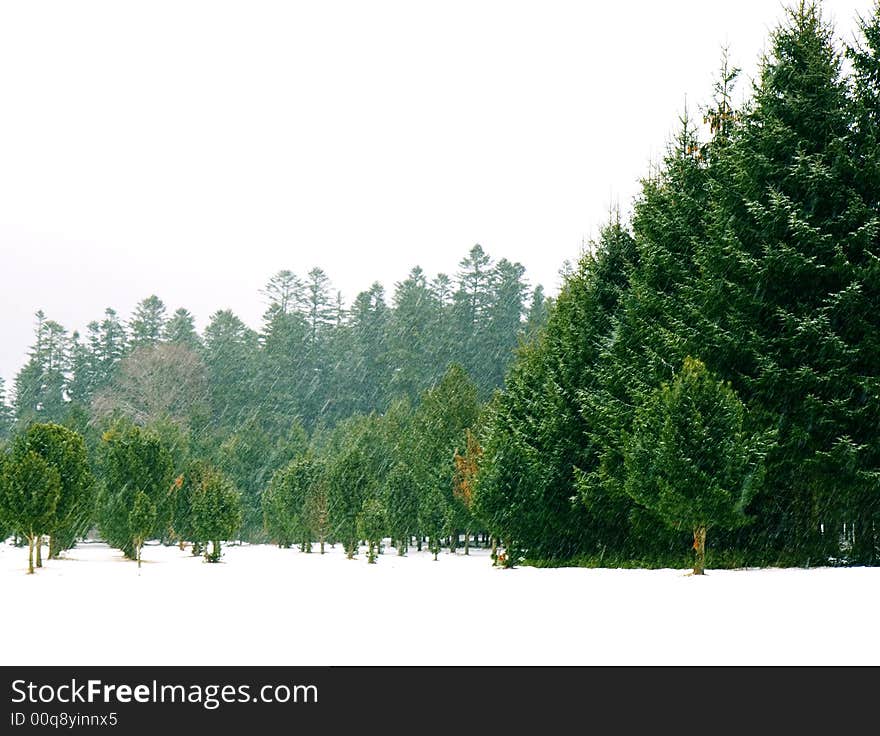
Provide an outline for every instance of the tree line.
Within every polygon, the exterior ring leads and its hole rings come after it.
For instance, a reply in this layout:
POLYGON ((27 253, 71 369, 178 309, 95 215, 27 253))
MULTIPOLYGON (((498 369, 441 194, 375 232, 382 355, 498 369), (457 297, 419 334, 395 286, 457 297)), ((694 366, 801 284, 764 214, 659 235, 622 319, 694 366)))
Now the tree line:
MULTIPOLYGON (((241 539, 312 549, 339 542, 351 557, 365 544, 371 561, 389 536, 398 549, 501 543, 496 559, 503 562, 676 565, 690 546, 696 574, 711 565, 876 564, 880 547, 880 209, 880 5, 849 45, 838 39, 816 3, 799 2, 773 33, 746 101, 734 103, 739 72, 724 56, 711 101, 702 108, 702 122, 685 114, 662 162, 645 176, 629 222, 614 215, 550 301, 536 288, 529 306, 520 266, 490 259, 476 246, 462 262, 455 282, 441 275, 429 282, 418 268, 397 286, 390 308, 376 284, 344 311, 317 269, 304 280, 280 271, 264 289, 269 305, 259 334, 228 312, 217 312, 201 337, 184 309, 167 320, 156 297, 143 301, 126 329, 112 312, 89 327, 88 339, 67 341, 62 327, 38 318, 37 340, 4 420, 22 430, 35 420, 56 419, 84 436, 96 477, 98 525, 133 557, 148 527, 169 542, 183 538, 215 551, 234 525, 241 539), (115 481, 111 446, 133 432, 168 456, 158 476, 132 459, 115 481), (214 487, 204 513, 230 522, 197 530, 196 489, 214 487), (158 479, 134 512, 136 478, 158 479), (122 487, 125 503, 114 513, 112 496, 122 487)), ((53 484, 51 471, 30 460, 26 469, 7 471, 6 489, 16 488, 18 472, 53 484)))
POLYGON ((733 103, 738 71, 724 58, 711 103, 702 108, 704 128, 685 114, 662 163, 645 178, 629 224, 613 218, 564 284, 542 336, 521 351, 502 393, 491 403, 475 497, 489 525, 519 556, 541 561, 579 557, 593 564, 669 564, 690 544, 701 566, 708 532, 714 563, 759 565, 876 564, 880 547, 880 150, 880 5, 861 24, 852 44, 841 43, 815 3, 801 1, 773 33, 747 101, 733 103))
MULTIPOLYGON (((478 244, 461 260, 455 280, 441 274, 430 281, 418 266, 397 286, 390 306, 376 282, 345 310, 320 268, 301 279, 288 270, 276 273, 262 291, 268 304, 259 334, 228 310, 216 311, 201 336, 189 311, 180 308, 168 318, 164 303, 154 295, 141 301, 127 324, 112 310, 88 325, 85 338, 38 313, 34 341, 27 362, 16 377, 13 401, 2 403, 7 514, 0 513, 0 537, 12 532, 33 545, 39 566, 43 538, 50 540, 52 557, 92 529, 135 560, 146 539, 193 543, 193 552, 217 560, 222 539, 282 544, 342 543, 352 557, 363 539, 372 560, 387 533, 405 550, 411 541, 437 548, 441 537, 454 546, 451 524, 467 517, 451 488, 458 437, 475 422, 482 400, 500 385, 517 343, 536 333, 546 318, 548 303, 540 286, 529 291, 522 266, 503 259, 495 263, 478 244), (30 434, 41 431, 61 432, 68 444, 82 445, 90 479, 89 492, 63 542, 52 516, 52 483, 36 493, 47 512, 25 524, 11 509, 24 502, 13 490, 30 434)), ((471 520, 461 522, 461 531, 475 529, 471 520)))
POLYGON ((355 415, 306 439, 304 432, 284 443, 270 475, 256 497, 260 508, 252 510, 240 484, 242 468, 235 464, 217 464, 194 453, 182 454, 159 428, 141 427, 126 417, 115 417, 101 435, 94 459, 90 457, 84 436, 72 429, 54 423, 32 423, 16 435, 0 457, 0 538, 15 534, 28 542, 30 572, 41 565, 43 541, 49 541, 49 558, 56 557, 95 527, 101 538, 140 564, 144 542, 157 538, 165 544, 190 544, 192 553, 215 563, 221 558, 221 543, 228 540, 270 541, 282 547, 297 545, 306 553, 316 544, 323 555, 326 544, 341 544, 350 560, 365 546, 369 563, 375 562, 387 537, 402 556, 412 545, 432 551, 435 561, 442 546, 468 553, 472 540, 488 544, 488 532, 473 513, 472 492, 474 472, 463 459, 472 427, 479 421, 478 388, 461 367, 453 363, 438 382, 423 393, 415 406, 403 397, 382 414, 355 415))

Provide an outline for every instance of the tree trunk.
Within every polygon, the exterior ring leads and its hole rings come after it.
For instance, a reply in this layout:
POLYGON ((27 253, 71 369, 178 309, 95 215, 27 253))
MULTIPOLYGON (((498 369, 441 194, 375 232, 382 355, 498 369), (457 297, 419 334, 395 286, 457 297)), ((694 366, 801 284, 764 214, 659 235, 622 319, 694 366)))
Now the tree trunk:
POLYGON ((42 544, 42 535, 38 535, 36 539, 36 568, 42 568, 42 556, 41 552, 42 544))
POLYGON ((50 535, 49 540, 49 554, 48 556, 50 560, 57 559, 58 555, 60 554, 60 550, 57 549, 56 535, 50 535))
POLYGON ((493 534, 491 537, 491 558, 493 561, 493 566, 497 561, 497 539, 493 534))
POLYGON ((469 555, 470 533, 466 529, 464 537, 464 555, 469 555))
POLYGON ((320 554, 324 555, 325 551, 325 542, 323 538, 320 541, 320 554))
POLYGON ((28 574, 34 574, 34 538, 32 537, 28 537, 29 555, 28 574))
POLYGON ((141 553, 142 545, 138 543, 137 548, 137 564, 139 570, 141 567, 141 553))
POLYGON ((695 559, 693 573, 695 575, 705 575, 705 554, 706 532, 707 530, 705 526, 701 526, 694 529, 694 541, 693 548, 695 551, 695 559))
POLYGON ((213 541, 213 554, 214 562, 219 562, 221 555, 221 545, 220 541, 213 541))

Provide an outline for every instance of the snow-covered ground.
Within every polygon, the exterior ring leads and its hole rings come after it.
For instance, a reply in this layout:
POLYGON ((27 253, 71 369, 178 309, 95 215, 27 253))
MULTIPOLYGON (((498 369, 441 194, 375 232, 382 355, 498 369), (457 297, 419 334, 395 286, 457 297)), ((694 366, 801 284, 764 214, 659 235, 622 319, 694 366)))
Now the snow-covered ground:
POLYGON ((26 574, 27 550, 0 543, 0 664, 136 665, 187 664, 281 665, 670 664, 699 666, 721 664, 880 664, 880 568, 711 571, 703 578, 688 576, 686 570, 659 570, 492 568, 485 549, 467 556, 442 553, 436 563, 426 551, 400 558, 390 549, 371 566, 364 555, 348 562, 338 545, 324 556, 266 546, 226 546, 222 564, 211 565, 173 547, 146 546, 142 570, 102 543, 80 544, 30 577, 26 574))

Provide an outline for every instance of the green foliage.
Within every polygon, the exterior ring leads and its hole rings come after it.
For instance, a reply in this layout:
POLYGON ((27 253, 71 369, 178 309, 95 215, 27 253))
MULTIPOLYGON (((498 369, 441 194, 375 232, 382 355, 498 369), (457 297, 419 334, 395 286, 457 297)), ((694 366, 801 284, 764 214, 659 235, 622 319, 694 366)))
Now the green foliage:
POLYGON ((130 347, 135 350, 144 347, 151 347, 158 344, 165 330, 166 321, 165 314, 165 304, 155 295, 151 295, 140 302, 137 306, 130 322, 130 347))
MULTIPOLYGON (((880 558, 880 203, 880 5, 861 23, 859 36, 845 54, 814 3, 798 2, 771 36, 749 99, 739 108, 733 102, 737 71, 724 59, 711 103, 704 108, 705 137, 686 111, 664 157, 643 180, 630 223, 614 216, 574 268, 566 267, 559 297, 547 299, 539 286, 529 293, 523 267, 473 246, 452 276, 412 269, 388 297, 375 282, 346 308, 324 271, 276 273, 262 292, 269 302, 258 332, 228 310, 214 313, 201 340, 192 315, 181 308, 167 321, 159 298, 143 299, 126 327, 113 310, 73 335, 38 311, 33 345, 16 380, 11 414, 0 391, 0 438, 35 421, 65 423, 97 446, 97 427, 111 427, 99 450, 100 528, 106 539, 132 553, 131 514, 138 492, 156 506, 156 535, 213 542, 194 529, 193 502, 214 471, 192 465, 193 456, 208 459, 242 492, 242 538, 261 542, 267 529, 279 543, 340 540, 351 557, 380 505, 399 551, 427 535, 435 555, 445 537, 453 549, 461 532, 485 528, 502 544, 509 565, 519 560, 672 560, 683 536, 668 524, 714 526, 715 559, 808 565, 840 560, 874 565, 880 558), (735 453, 772 431, 776 439, 765 459, 765 480, 745 488, 746 469, 735 453), (461 465, 469 428, 482 449, 468 503, 456 491, 456 457, 461 465), (311 481, 284 486, 284 472, 310 446, 315 464, 311 481), (122 414, 150 427, 148 431, 111 423, 122 414), (707 443, 693 468, 678 461, 697 457, 698 428, 707 443), (691 362, 681 371, 686 356, 700 356, 710 380, 691 362), (716 415, 698 407, 712 400, 725 410, 716 415), (175 471, 185 478, 169 492, 175 471)), ((76 472, 60 469, 52 542, 68 545, 84 530, 89 513, 72 513, 76 472)))
POLYGON ((355 417, 339 424, 332 434, 324 455, 324 479, 329 497, 332 536, 342 542, 347 556, 350 560, 358 552, 358 540, 357 518, 366 499, 378 496, 380 484, 387 461, 379 430, 381 425, 375 416, 355 417))
POLYGON ((34 543, 39 541, 52 524, 61 490, 61 480, 57 469, 35 452, 19 445, 9 456, 4 458, 0 467, 0 524, 8 526, 15 533, 27 538, 29 542, 29 558, 28 573, 34 573, 33 558, 34 543))
POLYGON ((32 450, 19 446, 4 460, 3 470, 2 494, 0 494, 0 514, 14 532, 29 538, 47 534, 54 517, 61 492, 61 480, 57 469, 51 465, 41 456, 32 450))
POLYGON ((13 454, 21 454, 31 451, 36 453, 58 472, 60 483, 60 492, 53 515, 43 532, 50 535, 50 558, 56 557, 60 552, 73 546, 77 539, 85 535, 92 524, 95 500, 94 491, 94 480, 89 464, 85 442, 81 435, 65 427, 55 424, 32 424, 21 434, 16 437, 13 444, 13 454))
POLYGON ((135 549, 139 568, 141 560, 141 548, 156 526, 156 506, 143 491, 138 491, 135 495, 133 506, 129 514, 128 525, 133 537, 132 542, 135 549))
POLYGON ((3 442, 9 435, 12 429, 14 418, 12 407, 7 404, 4 379, 0 376, 0 442, 3 442))
POLYGON ((233 538, 241 523, 242 514, 241 505, 241 496, 231 481, 222 472, 205 468, 198 486, 194 489, 191 503, 192 524, 196 539, 205 542, 212 541, 212 549, 210 553, 205 548, 205 559, 210 562, 218 562, 221 555, 220 542, 233 538))
POLYGON ((290 422, 285 432, 273 432, 256 419, 251 418, 226 437, 215 451, 214 464, 230 478, 242 494, 243 519, 241 533, 244 538, 250 541, 264 541, 263 535, 264 509, 261 498, 275 472, 306 452, 307 436, 301 424, 296 421, 290 422))
POLYGON ((357 517, 358 535, 368 543, 368 563, 375 563, 378 552, 387 527, 386 510, 383 503, 378 498, 367 498, 364 503, 362 508, 357 517))
POLYGON ((441 545, 441 539, 447 529, 447 505, 446 500, 441 490, 432 485, 425 488, 420 498, 419 509, 419 521, 420 533, 428 537, 429 543, 429 550, 434 556, 436 561, 441 545))
POLYGON ((665 523, 676 529, 693 530, 699 528, 735 528, 749 522, 744 511, 763 481, 763 461, 770 444, 768 436, 751 436, 744 431, 744 406, 730 386, 714 378, 700 361, 686 357, 681 370, 670 384, 664 384, 637 410, 632 432, 624 434, 625 491, 638 503, 656 512, 665 523))
POLYGON ((308 455, 292 462, 274 474, 268 487, 261 497, 266 530, 270 539, 281 547, 289 547, 295 543, 299 543, 303 551, 310 552, 315 533, 313 524, 320 509, 313 509, 310 514, 309 498, 315 494, 314 488, 321 483, 321 474, 319 466, 313 457, 308 455))
POLYGON ((596 368, 604 343, 613 332, 613 325, 628 285, 627 278, 638 258, 633 238, 616 219, 603 230, 599 239, 569 275, 550 312, 546 327, 519 351, 503 391, 494 398, 488 409, 480 442, 484 451, 476 483, 475 510, 484 524, 512 550, 527 551, 530 556, 565 558, 584 550, 621 542, 627 531, 620 502, 603 490, 591 494, 590 505, 575 504, 579 473, 596 469, 596 444, 586 440, 599 421, 598 410, 579 410, 579 404, 601 384, 596 368))
POLYGON ((104 434, 100 462, 103 486, 98 498, 98 528, 104 539, 112 546, 119 548, 129 558, 136 557, 133 542, 135 535, 130 526, 130 515, 138 493, 142 491, 156 508, 155 525, 149 536, 165 537, 171 534, 174 495, 171 491, 174 475, 170 453, 156 436, 127 422, 119 422, 104 434))
POLYGON ((411 537, 419 533, 419 499, 417 487, 412 472, 406 463, 398 462, 392 468, 386 478, 384 492, 385 505, 387 512, 388 531, 396 544, 399 556, 405 554, 411 537))
POLYGON ((467 431, 477 420, 480 408, 476 386, 461 366, 452 364, 438 383, 423 394, 420 404, 413 417, 412 430, 412 447, 409 462, 419 498, 420 532, 438 538, 446 533, 455 539, 459 532, 473 528, 470 510, 456 499, 454 494, 456 469, 455 456, 466 452, 467 431), (424 526, 423 522, 430 522, 430 527, 424 526))

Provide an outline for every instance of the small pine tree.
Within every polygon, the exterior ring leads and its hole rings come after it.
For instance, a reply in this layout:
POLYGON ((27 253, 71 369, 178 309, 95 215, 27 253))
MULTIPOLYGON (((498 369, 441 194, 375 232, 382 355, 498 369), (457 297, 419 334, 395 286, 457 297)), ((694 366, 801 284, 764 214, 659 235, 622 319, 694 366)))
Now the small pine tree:
POLYGON ((229 479, 218 471, 209 468, 204 474, 200 484, 194 491, 192 503, 192 513, 193 527, 198 538, 205 541, 205 561, 213 563, 218 562, 221 556, 221 541, 233 538, 240 526, 242 519, 242 511, 240 494, 229 479), (212 548, 209 554, 206 541, 212 542, 212 548))
POLYGON ((304 513, 309 527, 313 532, 319 545, 320 553, 325 554, 325 545, 330 529, 329 500, 326 485, 319 472, 312 484, 308 489, 305 502, 304 513))
POLYGON ((429 550, 433 555, 436 562, 440 549, 442 537, 447 528, 447 504, 443 492, 434 486, 427 488, 420 501, 419 508, 419 526, 421 531, 428 536, 429 550))
POLYGON ((386 512, 383 504, 377 498, 368 498, 364 503, 357 520, 359 536, 366 540, 368 547, 368 563, 372 564, 376 562, 376 558, 387 525, 386 512))
POLYGON ((61 480, 57 469, 46 462, 42 457, 32 450, 26 450, 13 453, 3 464, 3 471, 0 480, 0 515, 15 533, 28 539, 29 553, 28 574, 34 574, 34 549, 41 536, 47 532, 52 520, 61 491, 61 480))
POLYGON ((26 431, 16 437, 15 443, 20 452, 32 451, 38 454, 51 466, 57 470, 61 482, 60 493, 54 514, 46 531, 49 536, 49 558, 56 558, 63 550, 71 548, 79 537, 83 536, 91 525, 94 506, 93 478, 89 465, 85 441, 81 435, 64 426, 38 423, 30 425, 26 431))
POLYGON ((155 527, 156 519, 156 507, 143 491, 138 491, 135 496, 133 506, 129 515, 128 524, 133 536, 132 541, 135 549, 138 568, 141 568, 141 551, 144 543, 149 537, 155 527))
POLYGON ((638 503, 655 512, 672 528, 693 530, 695 556, 694 575, 704 575, 706 534, 711 527, 733 529, 748 523, 745 508, 762 481, 764 456, 769 444, 769 435, 749 435, 743 430, 744 406, 729 384, 715 380, 700 360, 687 357, 681 370, 671 384, 665 384, 637 409, 633 432, 624 434, 625 490, 638 503))
POLYGON ((136 559, 136 551, 133 544, 135 536, 128 525, 138 491, 145 492, 156 508, 155 535, 165 537, 172 523, 172 496, 168 493, 174 482, 173 464, 170 454, 156 434, 144 431, 131 423, 121 422, 104 434, 101 449, 101 467, 104 484, 98 498, 98 527, 103 537, 109 544, 122 550, 128 559, 136 559))
POLYGON ((391 535, 397 546, 398 555, 405 555, 411 537, 418 534, 419 524, 419 509, 417 488, 410 468, 402 463, 396 463, 388 474, 385 484, 385 492, 388 526, 391 535))

